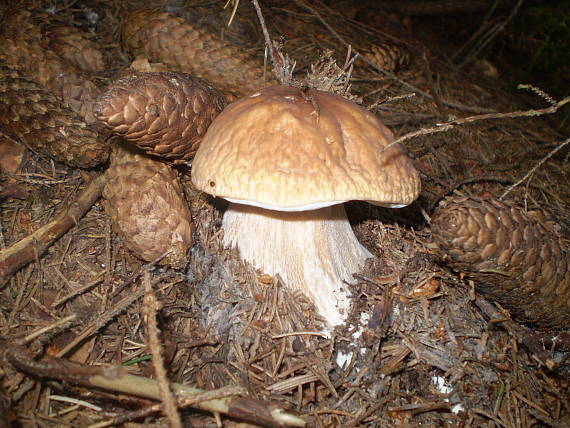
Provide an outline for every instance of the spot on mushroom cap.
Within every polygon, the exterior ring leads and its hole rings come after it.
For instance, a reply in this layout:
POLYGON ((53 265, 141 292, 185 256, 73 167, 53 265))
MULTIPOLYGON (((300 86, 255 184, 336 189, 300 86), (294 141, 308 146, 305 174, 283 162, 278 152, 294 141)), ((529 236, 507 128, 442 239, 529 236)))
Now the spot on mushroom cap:
POLYGON ((292 211, 311 209, 352 200, 364 200, 378 205, 397 206, 407 205, 416 199, 420 191, 420 178, 411 161, 398 145, 382 151, 393 139, 393 135, 373 113, 338 95, 311 89, 304 94, 297 88, 278 86, 265 89, 251 96, 238 100, 225 109, 211 124, 193 161, 192 180, 198 189, 213 195, 239 202, 271 209, 292 211))

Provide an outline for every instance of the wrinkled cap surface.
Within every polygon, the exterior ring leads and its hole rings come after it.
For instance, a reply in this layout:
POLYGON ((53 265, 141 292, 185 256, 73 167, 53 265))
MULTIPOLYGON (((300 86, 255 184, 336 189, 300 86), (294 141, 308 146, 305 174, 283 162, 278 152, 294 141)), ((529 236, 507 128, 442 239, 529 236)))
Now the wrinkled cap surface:
POLYGON ((420 178, 411 161, 398 145, 382 151, 393 139, 393 134, 372 113, 339 95, 315 90, 305 92, 291 87, 276 86, 268 88, 231 104, 212 122, 193 161, 192 180, 197 188, 207 193, 233 201, 275 210, 293 211, 313 209, 353 200, 364 200, 375 204, 395 207, 407 205, 416 199, 420 190, 420 178))

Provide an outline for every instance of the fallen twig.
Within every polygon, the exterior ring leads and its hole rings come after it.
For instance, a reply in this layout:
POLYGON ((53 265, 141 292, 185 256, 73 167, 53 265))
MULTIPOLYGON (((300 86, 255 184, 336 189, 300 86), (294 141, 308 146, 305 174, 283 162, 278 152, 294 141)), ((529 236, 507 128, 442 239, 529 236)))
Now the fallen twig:
MULTIPOLYGON (((62 357, 72 350, 86 339, 94 334, 118 315, 124 311, 144 295, 145 291, 142 289, 127 295, 117 302, 112 305, 109 309, 102 313, 96 314, 83 330, 78 335, 78 336, 57 353, 57 357, 62 357)), ((135 279, 131 276, 126 282, 130 282, 135 279)), ((160 279, 154 279, 153 283, 162 280, 160 279)), ((140 272, 135 274, 137 275, 141 273, 140 272)))
POLYGON ((93 180, 83 191, 72 204, 60 213, 50 222, 40 228, 30 235, 6 248, 0 250, 0 286, 4 284, 12 275, 24 266, 39 257, 54 243, 65 233, 78 222, 81 217, 87 212, 101 195, 105 182, 105 177, 102 175, 93 180))
POLYGON ((263 33, 266 46, 266 49, 268 49, 270 54, 270 60, 271 58, 273 68, 275 69, 278 67, 277 63, 277 59, 273 50, 274 48, 267 28, 265 22, 261 9, 257 0, 252 0, 255 9, 262 28, 263 33))
POLYGON ((569 138, 555 148, 544 157, 522 178, 505 190, 505 192, 497 199, 501 200, 505 198, 514 188, 518 186, 529 178, 533 174, 534 174, 539 167, 550 158, 557 152, 569 143, 570 143, 570 138, 569 138))
POLYGON ((513 18, 521 7, 523 0, 518 0, 516 5, 513 8, 508 16, 502 21, 490 28, 488 27, 483 27, 472 36, 467 42, 452 58, 453 61, 473 40, 477 40, 477 43, 474 43, 471 51, 459 65, 459 69, 463 67, 467 64, 475 59, 479 53, 495 39, 504 29, 507 24, 512 21, 513 18))
MULTIPOLYGON (((108 420, 90 425, 88 428, 105 428, 111 426, 117 426, 133 420, 142 418, 161 410, 161 406, 157 404, 133 411, 126 412, 108 420)), ((198 394, 189 399, 187 399, 178 403, 179 407, 190 407, 196 403, 215 399, 219 399, 236 396, 245 393, 243 389, 238 387, 226 387, 215 390, 206 392, 202 394, 198 394)))
MULTIPOLYGON (((143 377, 128 374, 123 367, 110 367, 88 366, 49 356, 45 356, 39 360, 34 360, 32 353, 26 347, 19 345, 10 345, 5 342, 0 344, 0 349, 4 349, 4 360, 17 369, 33 376, 56 379, 79 385, 98 388, 159 401, 161 397, 157 381, 143 377)), ((268 403, 245 397, 228 397, 207 399, 216 391, 205 391, 185 385, 174 383, 170 385, 181 406, 188 405, 208 412, 225 414, 231 417, 266 426, 279 428, 288 426, 305 427, 305 421, 297 416, 287 412, 276 403, 268 403), (207 398, 202 401, 197 401, 196 397, 207 398)))
POLYGON ((68 316, 53 323, 39 329, 28 335, 24 339, 24 343, 29 343, 38 338, 42 336, 46 335, 47 332, 55 330, 59 330, 66 327, 77 319, 77 314, 72 314, 68 316))
POLYGON ((170 383, 168 379, 161 350, 162 348, 159 337, 159 331, 156 319, 156 311, 158 303, 153 293, 149 271, 144 272, 143 280, 145 291, 145 296, 143 302, 143 312, 146 321, 149 346, 151 352, 154 370, 156 375, 160 396, 163 403, 164 412, 173 428, 182 428, 182 423, 178 411, 175 399, 170 388, 170 383))
POLYGON ((272 69, 274 76, 282 85, 291 86, 295 83, 292 75, 295 64, 291 62, 287 56, 282 54, 277 43, 271 40, 261 8, 259 5, 258 0, 252 0, 255 9, 261 26, 266 48, 265 47, 266 57, 268 53, 271 61, 272 69))
POLYGON ((477 115, 467 117, 453 120, 439 124, 434 127, 428 128, 424 128, 405 134, 386 146, 383 150, 387 150, 389 148, 406 140, 420 136, 425 135, 448 131, 457 126, 483 120, 512 118, 527 117, 531 117, 554 113, 558 111, 563 106, 570 102, 570 97, 567 97, 546 108, 502 113, 493 113, 477 115))
POLYGON ((547 349, 553 350, 558 348, 570 351, 570 334, 563 332, 535 332, 516 323, 507 315, 487 300, 477 294, 474 303, 493 323, 500 324, 520 343, 525 345, 530 352, 543 364, 550 369, 554 369, 558 364, 552 359, 552 352, 547 349))

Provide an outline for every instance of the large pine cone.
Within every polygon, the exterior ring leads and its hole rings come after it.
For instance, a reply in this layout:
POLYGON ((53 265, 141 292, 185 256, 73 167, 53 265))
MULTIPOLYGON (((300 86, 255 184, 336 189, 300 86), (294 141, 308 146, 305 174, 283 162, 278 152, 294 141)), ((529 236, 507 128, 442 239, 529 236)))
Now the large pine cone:
POLYGON ((193 157, 205 132, 212 121, 224 107, 224 96, 204 80, 181 73, 159 72, 133 72, 111 84, 98 100, 94 108, 97 119, 114 132, 148 153, 174 163, 180 163, 193 157))
POLYGON ((56 23, 48 25, 45 32, 49 40, 48 43, 49 48, 70 64, 76 67, 83 72, 89 74, 97 74, 102 73, 105 69, 105 63, 102 50, 97 43, 90 39, 81 31, 75 27, 61 23, 56 23))
POLYGON ((0 64, 0 122, 0 130, 12 138, 20 141, 36 152, 49 156, 72 167, 80 167, 84 168, 93 167, 107 161, 109 153, 109 147, 87 123, 76 113, 63 104, 56 96, 45 90, 36 83, 20 76, 19 71, 0 64))
POLYGON ((116 147, 111 157, 111 164, 106 173, 106 185, 102 194, 106 200, 105 207, 107 214, 111 217, 113 228, 122 238, 126 246, 138 257, 149 262, 170 251, 160 262, 178 268, 184 267, 187 259, 187 253, 192 243, 192 228, 190 211, 184 197, 183 189, 176 172, 166 164, 132 152, 126 148, 116 147))
POLYGON ((249 94, 262 88, 277 83, 271 77, 271 73, 267 73, 268 81, 264 81, 263 63, 248 56, 242 50, 219 39, 214 35, 206 31, 194 27, 183 19, 171 14, 151 9, 138 9, 129 15, 122 28, 122 36, 124 47, 134 55, 142 55, 166 64, 174 71, 179 71, 191 74, 208 80, 221 90, 241 94, 249 94))
POLYGON ((87 122, 94 122, 95 118, 92 112, 93 103, 99 92, 94 83, 82 76, 78 69, 64 61, 54 52, 47 47, 43 31, 49 19, 43 14, 36 13, 16 5, 5 12, 0 22, 0 60, 14 68, 19 69, 22 73, 60 98, 73 110, 83 116, 87 122))
POLYGON ((545 220, 545 216, 538 211, 526 213, 522 208, 494 200, 481 200, 470 198, 443 201, 432 217, 432 228, 433 238, 445 260, 455 269, 463 272, 475 279, 479 292, 497 301, 512 312, 513 316, 520 321, 533 323, 540 327, 553 328, 570 328, 570 275, 568 242, 561 237, 561 227, 550 221, 545 220))

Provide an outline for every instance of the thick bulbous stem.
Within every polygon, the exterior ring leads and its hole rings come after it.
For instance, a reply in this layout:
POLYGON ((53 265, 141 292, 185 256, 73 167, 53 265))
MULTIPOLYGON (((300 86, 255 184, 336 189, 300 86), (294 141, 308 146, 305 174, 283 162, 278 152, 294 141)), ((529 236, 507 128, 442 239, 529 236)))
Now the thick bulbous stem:
POLYGON ((306 211, 287 212, 270 210, 236 203, 231 203, 224 215, 223 224, 225 245, 238 247, 240 257, 270 275, 279 275, 288 288, 301 291, 313 301, 320 314, 331 327, 340 324, 346 319, 350 305, 348 285, 355 282, 353 274, 361 269, 366 259, 372 257, 371 253, 359 243, 352 230, 342 204, 306 211))

